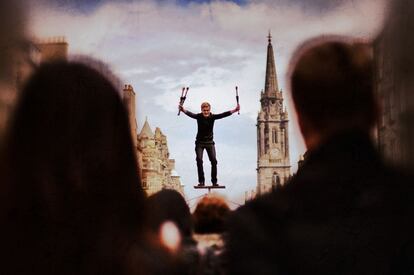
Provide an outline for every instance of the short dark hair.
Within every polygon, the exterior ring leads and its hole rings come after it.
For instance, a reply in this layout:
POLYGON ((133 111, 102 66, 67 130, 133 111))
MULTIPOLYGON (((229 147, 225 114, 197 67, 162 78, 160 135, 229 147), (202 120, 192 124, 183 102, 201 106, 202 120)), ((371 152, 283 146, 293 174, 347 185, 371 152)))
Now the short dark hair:
POLYGON ((290 80, 292 96, 297 113, 315 128, 323 132, 329 132, 352 128, 368 129, 375 124, 377 113, 377 106, 374 98, 372 48, 366 43, 343 37, 322 37, 307 41, 298 48, 291 63, 290 80))
POLYGON ((7 238, 2 244, 1 252, 7 251, 10 256, 2 268, 15 271, 17 263, 24 261, 17 273, 44 274, 56 273, 61 274, 122 274, 127 273, 124 261, 131 248, 130 243, 138 242, 146 229, 144 222, 146 201, 137 169, 138 165, 130 131, 127 112, 118 91, 101 73, 82 64, 59 62, 48 64, 42 64, 29 79, 21 93, 8 134, 6 150, 6 169, 7 199, 4 204, 13 216, 4 228, 7 238))
POLYGON ((171 221, 175 223, 180 232, 182 236, 186 238, 191 237, 192 231, 192 222, 190 210, 183 196, 178 192, 174 190, 164 189, 152 195, 148 198, 148 209, 151 209, 151 215, 148 216, 148 222, 151 229, 154 233, 158 233, 159 230, 162 224, 167 221, 171 221))
POLYGON ((201 105, 201 109, 205 107, 211 108, 211 105, 207 102, 203 102, 201 105))
POLYGON ((194 226, 194 231, 198 234, 202 234, 221 233, 225 231, 225 223, 227 218, 230 213, 230 209, 228 205, 224 199, 220 197, 212 196, 205 196, 199 201, 193 214, 194 226))

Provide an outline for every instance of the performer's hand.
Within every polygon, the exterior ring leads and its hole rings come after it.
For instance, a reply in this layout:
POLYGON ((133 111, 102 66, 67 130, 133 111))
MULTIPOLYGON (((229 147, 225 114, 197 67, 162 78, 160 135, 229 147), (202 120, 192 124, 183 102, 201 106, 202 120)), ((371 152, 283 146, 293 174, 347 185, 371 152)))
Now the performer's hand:
POLYGON ((185 112, 185 110, 183 106, 181 105, 178 106, 178 107, 180 111, 185 112))
POLYGON ((241 105, 237 104, 236 108, 231 111, 233 113, 238 112, 240 110, 240 106, 241 105))

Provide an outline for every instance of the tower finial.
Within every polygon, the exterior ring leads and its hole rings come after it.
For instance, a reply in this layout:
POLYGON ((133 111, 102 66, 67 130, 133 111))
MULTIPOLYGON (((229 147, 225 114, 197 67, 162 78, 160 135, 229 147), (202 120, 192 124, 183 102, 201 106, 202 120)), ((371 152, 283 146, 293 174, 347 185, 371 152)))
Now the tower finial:
POLYGON ((271 35, 270 31, 269 29, 268 38, 267 53, 266 71, 265 84, 265 94, 268 96, 276 96, 279 91, 277 79, 275 63, 274 58, 273 47, 271 41, 272 36, 271 35))

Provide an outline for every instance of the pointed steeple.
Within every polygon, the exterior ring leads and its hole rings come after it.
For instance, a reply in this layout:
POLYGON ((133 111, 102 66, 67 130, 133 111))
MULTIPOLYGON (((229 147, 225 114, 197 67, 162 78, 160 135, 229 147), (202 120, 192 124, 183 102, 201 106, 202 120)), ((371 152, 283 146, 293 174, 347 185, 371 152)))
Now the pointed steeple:
POLYGON ((260 94, 260 98, 261 108, 257 118, 257 193, 260 195, 271 190, 280 185, 284 185, 290 176, 289 140, 288 121, 288 115, 287 110, 283 111, 283 96, 281 91, 278 86, 274 54, 272 44, 272 37, 269 30, 268 41, 265 83, 264 91, 262 90, 260 94))
POLYGON ((265 88, 265 95, 270 96, 274 95, 279 91, 278 89, 278 85, 276 71, 275 63, 274 58, 274 54, 272 45, 271 40, 272 36, 269 30, 268 38, 267 59, 266 67, 265 88))
POLYGON ((140 133, 140 136, 143 137, 147 137, 151 138, 155 136, 154 135, 152 131, 148 122, 147 118, 147 116, 143 127, 140 133))

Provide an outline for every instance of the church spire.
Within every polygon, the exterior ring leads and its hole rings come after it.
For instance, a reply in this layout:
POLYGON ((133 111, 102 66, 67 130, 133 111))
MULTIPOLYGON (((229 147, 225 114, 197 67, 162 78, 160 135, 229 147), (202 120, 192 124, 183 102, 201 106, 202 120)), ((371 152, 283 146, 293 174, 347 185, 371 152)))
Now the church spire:
POLYGON ((286 183, 290 176, 289 140, 288 113, 283 111, 283 99, 282 92, 278 87, 273 48, 271 43, 272 37, 269 30, 268 38, 267 59, 266 65, 265 90, 260 93, 260 98, 261 108, 257 118, 257 190, 258 194, 262 194, 286 183))
POLYGON ((276 72, 274 57, 273 49, 271 41, 272 37, 270 31, 269 32, 268 36, 267 61, 266 67, 265 88, 265 95, 269 96, 274 95, 279 91, 278 86, 276 72))

